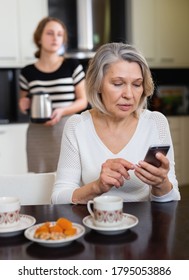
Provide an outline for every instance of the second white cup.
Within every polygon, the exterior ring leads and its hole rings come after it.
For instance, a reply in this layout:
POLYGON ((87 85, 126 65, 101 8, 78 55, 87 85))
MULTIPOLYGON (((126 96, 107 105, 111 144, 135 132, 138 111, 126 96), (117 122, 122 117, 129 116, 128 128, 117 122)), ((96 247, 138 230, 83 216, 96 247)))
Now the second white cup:
POLYGON ((14 227, 18 225, 20 221, 20 203, 19 198, 15 197, 0 197, 0 229, 8 228, 10 227, 14 227))
POLYGON ((89 212, 93 218, 93 222, 96 226, 101 227, 114 227, 118 226, 122 223, 123 215, 123 200, 121 197, 115 196, 99 196, 101 197, 97 197, 92 200, 88 201, 87 206, 89 212), (93 210, 92 207, 91 207, 93 204, 93 210))

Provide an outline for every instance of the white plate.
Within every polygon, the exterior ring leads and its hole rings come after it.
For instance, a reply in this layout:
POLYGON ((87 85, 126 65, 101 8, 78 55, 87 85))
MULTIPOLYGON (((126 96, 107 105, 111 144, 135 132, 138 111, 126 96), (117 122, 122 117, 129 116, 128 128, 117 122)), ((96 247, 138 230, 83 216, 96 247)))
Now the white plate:
POLYGON ((111 235, 120 234, 133 227, 137 225, 138 223, 138 218, 132 215, 124 213, 123 216, 123 220, 122 224, 116 227, 98 227, 94 225, 92 216, 91 215, 87 216, 83 219, 83 224, 89 228, 94 230, 102 234, 109 235, 111 235))
POLYGON ((23 231, 29 227, 34 225, 36 221, 37 220, 33 217, 28 215, 22 215, 21 213, 20 217, 20 221, 19 224, 13 227, 5 228, 0 228, 0 237, 10 237, 18 235, 22 233, 23 231))
MULTIPOLYGON (((41 224, 34 225, 34 226, 27 229, 24 233, 25 237, 34 242, 36 242, 41 245, 47 247, 60 247, 68 245, 73 241, 79 238, 85 233, 85 229, 82 225, 75 223, 73 223, 73 228, 74 226, 77 230, 76 234, 72 236, 69 236, 59 240, 45 240, 34 238, 34 236, 35 230, 43 224, 45 223, 41 223, 41 224)), ((56 222, 51 222, 49 223, 53 224, 56 222)))

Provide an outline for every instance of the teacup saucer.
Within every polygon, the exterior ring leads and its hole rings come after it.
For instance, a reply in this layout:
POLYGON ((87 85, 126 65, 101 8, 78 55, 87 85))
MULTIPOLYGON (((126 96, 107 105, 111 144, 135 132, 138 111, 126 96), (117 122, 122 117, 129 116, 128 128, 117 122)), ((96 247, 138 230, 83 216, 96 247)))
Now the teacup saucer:
POLYGON ((138 224, 138 218, 132 215, 124 213, 123 215, 123 219, 122 224, 118 225, 120 226, 112 227, 99 227, 95 226, 93 222, 93 218, 91 215, 87 216, 83 219, 83 224, 89 228, 94 230, 102 234, 109 235, 113 235, 120 234, 133 227, 138 224))
POLYGON ((36 219, 34 217, 27 215, 20 214, 20 221, 18 225, 12 227, 6 228, 0 228, 0 237, 10 237, 15 236, 21 234, 24 230, 33 225, 36 223, 36 219))

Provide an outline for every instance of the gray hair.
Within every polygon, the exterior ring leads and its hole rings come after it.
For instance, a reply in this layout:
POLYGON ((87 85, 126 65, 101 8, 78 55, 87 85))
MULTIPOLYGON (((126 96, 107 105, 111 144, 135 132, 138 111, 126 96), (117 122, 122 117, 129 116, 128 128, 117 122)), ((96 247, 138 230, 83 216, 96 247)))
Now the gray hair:
POLYGON ((87 94, 88 100, 91 106, 106 114, 108 114, 102 102, 100 91, 101 86, 103 77, 105 74, 109 66, 119 60, 124 60, 130 62, 136 62, 140 67, 142 72, 143 80, 143 84, 144 90, 140 100, 138 108, 135 113, 138 115, 142 109, 147 107, 147 97, 152 95, 154 91, 154 85, 149 67, 143 55, 132 46, 124 43, 108 43, 101 46, 97 51, 94 57, 90 60, 86 75, 86 80, 87 94))

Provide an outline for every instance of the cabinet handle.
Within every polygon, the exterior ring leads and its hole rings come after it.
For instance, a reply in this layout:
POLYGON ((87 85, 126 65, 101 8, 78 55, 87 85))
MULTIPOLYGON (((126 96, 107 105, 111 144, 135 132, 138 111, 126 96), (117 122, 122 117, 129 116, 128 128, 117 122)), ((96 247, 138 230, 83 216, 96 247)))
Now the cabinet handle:
POLYGON ((4 61, 8 60, 13 61, 14 59, 14 61, 18 58, 14 57, 0 57, 0 60, 4 61))
POLYGON ((36 58, 34 57, 24 57, 24 60, 34 60, 36 58))
POLYGON ((148 57, 150 58, 146 57, 146 60, 149 62, 153 62, 154 60, 154 58, 152 58, 148 57))
POLYGON ((174 58, 161 58, 161 62, 166 63, 173 63, 174 62, 174 58))

